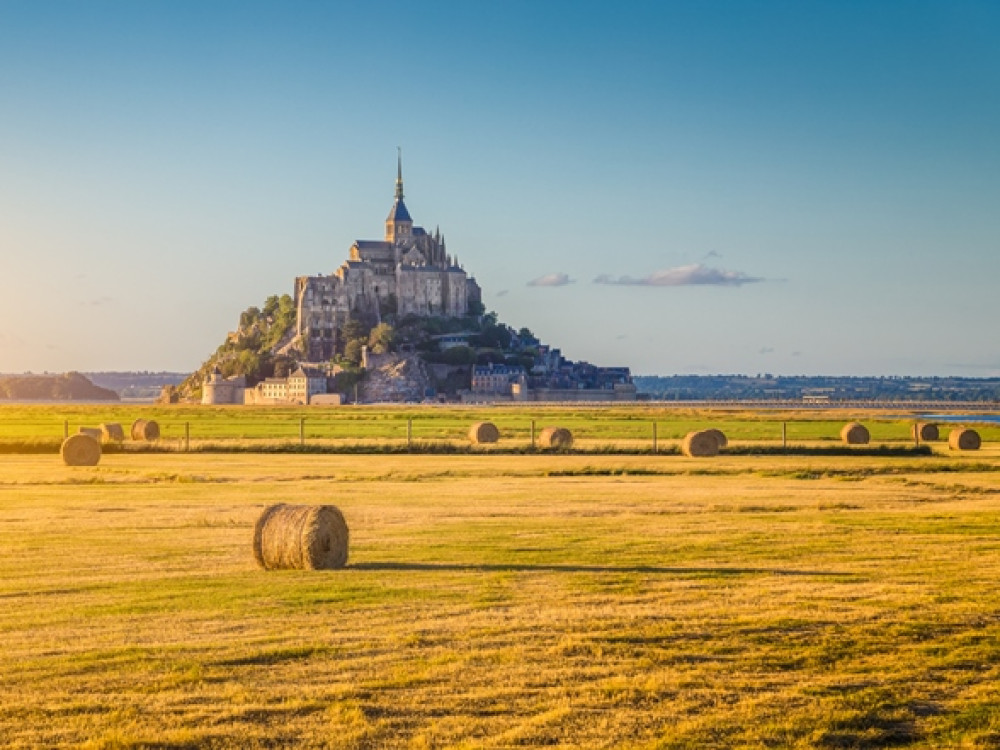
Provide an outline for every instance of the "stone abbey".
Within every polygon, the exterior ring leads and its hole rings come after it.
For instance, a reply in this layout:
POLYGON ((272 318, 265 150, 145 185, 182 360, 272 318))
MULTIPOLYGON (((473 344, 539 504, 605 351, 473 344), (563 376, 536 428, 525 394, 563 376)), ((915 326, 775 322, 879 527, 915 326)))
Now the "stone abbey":
POLYGON ((351 316, 380 321, 384 314, 457 317, 481 310, 481 290, 475 279, 467 274, 447 251, 443 235, 437 230, 432 234, 414 224, 405 204, 400 156, 398 160, 394 202, 386 220, 384 240, 356 240, 350 248, 348 259, 331 275, 305 276, 296 278, 294 299, 297 313, 296 333, 309 362, 328 361, 337 351, 342 328, 351 316))
MULTIPOLYGON (((284 303, 280 341, 272 346, 271 353, 295 360, 295 369, 285 377, 250 378, 239 375, 225 377, 218 366, 206 374, 201 388, 203 404, 340 404, 349 396, 335 390, 340 365, 331 362, 344 352, 353 319, 366 331, 377 324, 413 315, 419 318, 481 316, 484 311, 480 286, 447 251, 443 235, 436 229, 432 234, 415 225, 404 202, 401 158, 398 159, 394 201, 386 220, 383 240, 355 240, 345 262, 330 275, 302 276, 295 279, 294 297, 284 303), (286 328, 294 310, 295 324, 286 328)), ((363 378, 353 392, 358 402, 419 401, 429 397, 482 402, 540 400, 577 401, 635 400, 636 392, 628 368, 606 368, 564 359, 558 349, 545 345, 528 331, 521 334, 495 321, 493 327, 507 332, 507 343, 476 344, 483 319, 463 321, 466 330, 429 338, 437 356, 458 345, 469 349, 473 358, 454 361, 417 354, 411 343, 407 352, 370 352, 362 346, 363 378), (488 361, 475 363, 480 355, 488 361)), ((260 319, 245 327, 241 316, 241 328, 230 336, 229 343, 257 340, 262 334, 260 319)), ((270 325, 271 317, 264 316, 264 325, 270 325)))

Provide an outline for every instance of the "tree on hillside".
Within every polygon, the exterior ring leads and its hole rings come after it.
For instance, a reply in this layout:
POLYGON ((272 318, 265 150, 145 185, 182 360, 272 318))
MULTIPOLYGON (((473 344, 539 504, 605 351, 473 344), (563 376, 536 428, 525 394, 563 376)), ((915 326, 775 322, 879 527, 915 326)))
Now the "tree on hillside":
POLYGON ((478 346, 486 348, 509 349, 511 342, 511 329, 503 324, 493 323, 487 323, 484 317, 484 324, 480 333, 475 337, 474 342, 478 346))
POLYGON ((349 341, 345 344, 344 351, 344 359, 351 364, 356 366, 361 363, 362 356, 361 356, 364 340, 355 338, 349 341))
POLYGON ((438 355, 437 358, 441 363, 455 366, 472 364, 476 362, 476 354, 474 350, 467 346, 462 345, 449 348, 438 355))
POLYGON ((526 327, 522 327, 517 333, 518 337, 524 346, 536 346, 540 343, 536 336, 532 333, 530 329, 526 327))
POLYGON ((279 307, 280 303, 279 297, 276 295, 272 295, 266 298, 263 310, 263 316, 270 317, 276 313, 279 307))
POLYGON ((286 378, 296 368, 296 363, 294 359, 288 356, 282 355, 274 359, 273 366, 273 376, 279 378, 286 378))
POLYGON ((341 330, 343 337, 346 341, 357 339, 367 339, 369 333, 369 329, 360 318, 350 315, 344 323, 341 330))
POLYGON ((369 338, 368 344, 371 351, 376 354, 383 354, 392 350, 395 339, 395 331, 393 327, 386 323, 381 323, 372 329, 369 338))
POLYGON ((239 325, 241 329, 248 329, 261 317, 261 311, 256 306, 251 306, 244 311, 240 316, 239 325))

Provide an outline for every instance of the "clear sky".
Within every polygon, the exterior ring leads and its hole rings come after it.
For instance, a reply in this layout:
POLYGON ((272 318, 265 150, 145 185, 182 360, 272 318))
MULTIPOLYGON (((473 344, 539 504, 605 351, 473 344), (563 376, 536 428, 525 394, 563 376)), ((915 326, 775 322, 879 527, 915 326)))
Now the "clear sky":
POLYGON ((295 276, 334 272, 354 239, 380 239, 393 196, 397 145, 402 147, 407 205, 417 225, 444 232, 449 250, 479 280, 487 307, 516 328, 526 326, 573 359, 632 367, 634 374, 729 373, 1000 376, 1000 2, 906 0, 607 2, 539 0, 425 2, 79 1, 3 0, 0 4, 0 372, 87 370, 193 370, 221 343, 243 309, 292 290, 295 276))

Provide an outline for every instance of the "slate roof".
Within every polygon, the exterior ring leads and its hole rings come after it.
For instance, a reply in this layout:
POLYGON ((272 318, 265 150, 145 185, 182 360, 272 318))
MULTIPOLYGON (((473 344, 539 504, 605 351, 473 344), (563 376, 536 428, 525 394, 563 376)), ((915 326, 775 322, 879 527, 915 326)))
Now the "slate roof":
POLYGON ((394 202, 393 206, 387 219, 387 221, 394 221, 399 222, 401 221, 412 222, 412 218, 409 214, 404 202, 403 202, 402 198, 397 198, 394 202))

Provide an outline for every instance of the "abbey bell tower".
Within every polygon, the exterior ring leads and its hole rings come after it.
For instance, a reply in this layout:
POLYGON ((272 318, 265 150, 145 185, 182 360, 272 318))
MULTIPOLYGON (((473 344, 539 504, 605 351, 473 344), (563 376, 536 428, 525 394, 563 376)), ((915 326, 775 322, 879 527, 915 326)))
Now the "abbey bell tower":
POLYGON ((413 222, 403 200, 404 196, 401 163, 401 149, 398 149, 397 166, 397 176, 395 186, 395 199, 385 224, 385 241, 392 243, 407 239, 412 236, 413 222))

